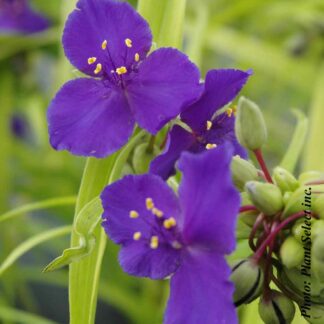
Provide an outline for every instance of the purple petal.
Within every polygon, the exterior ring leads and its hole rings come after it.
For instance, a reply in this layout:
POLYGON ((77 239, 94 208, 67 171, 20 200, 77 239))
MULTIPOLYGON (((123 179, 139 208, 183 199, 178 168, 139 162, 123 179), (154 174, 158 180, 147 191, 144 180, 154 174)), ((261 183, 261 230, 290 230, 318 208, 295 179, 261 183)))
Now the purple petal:
POLYGON ((28 4, 26 0, 4 0, 0 5, 0 32, 9 33, 23 33, 28 34, 42 31, 48 28, 49 24, 48 20, 40 14, 32 10, 28 4))
POLYGON ((77 8, 70 15, 66 23, 63 38, 63 43, 66 55, 72 64, 84 73, 94 76, 94 71, 97 63, 103 64, 103 72, 110 73, 110 71, 122 66, 129 67, 135 62, 135 53, 139 54, 140 59, 144 59, 151 46, 152 38, 149 26, 145 20, 127 3, 110 0, 80 0, 77 4, 77 8), (97 57, 95 64, 88 65, 88 57, 97 57), (127 47, 125 43, 126 38, 132 40, 132 47, 127 47), (104 51, 102 48, 102 44, 106 40, 108 45, 104 51))
POLYGON ((102 82, 97 80, 81 78, 68 82, 62 87, 53 100, 48 111, 48 121, 49 125, 50 141, 53 147, 58 150, 67 150, 76 155, 104 157, 119 149, 127 142, 132 133, 134 125, 133 119, 128 107, 126 99, 122 93, 104 86, 102 82))
POLYGON ((235 246, 235 225, 240 203, 240 198, 239 194, 232 183, 231 176, 230 165, 232 154, 232 148, 228 145, 221 146, 196 155, 184 152, 179 162, 179 168, 183 174, 182 181, 179 190, 180 203, 183 211, 184 218, 182 222, 183 239, 186 244, 204 246, 209 249, 214 249, 221 253, 228 253, 232 252, 235 246))
POLYGON ((145 61, 140 64, 138 73, 134 78, 127 86, 128 99, 131 107, 135 114, 135 118, 139 125, 154 134, 164 126, 168 121, 177 116, 181 112, 183 107, 191 103, 200 95, 201 89, 199 82, 199 72, 197 68, 193 63, 189 61, 188 57, 176 49, 168 48, 162 48, 152 53, 145 61))
POLYGON ((180 118, 191 127, 195 131, 199 133, 206 129, 206 121, 210 120, 216 111, 234 99, 247 81, 248 77, 251 75, 251 71, 246 72, 232 69, 220 69, 218 70, 212 70, 207 73, 204 92, 200 99, 183 112, 180 118))
POLYGON ((163 227, 163 223, 166 218, 173 217, 177 220, 180 213, 178 199, 172 190, 164 183, 162 179, 154 175, 141 175, 139 176, 127 176, 111 185, 104 190, 101 197, 104 209, 103 220, 104 218, 103 226, 107 234, 114 242, 123 246, 120 255, 121 264, 124 270, 133 275, 149 277, 155 279, 164 277, 175 271, 179 262, 180 250, 173 247, 171 244, 179 239, 179 233, 173 230, 168 230, 163 227), (151 198, 156 208, 163 212, 162 218, 154 215, 153 210, 149 210, 146 205, 147 198, 151 198), (153 235, 158 237, 158 247, 154 249, 150 246, 153 235), (133 235, 140 232, 140 237, 136 240, 133 235), (137 213, 132 218, 132 214, 137 213))
POLYGON ((165 180, 175 173, 175 164, 178 159, 183 151, 187 150, 195 143, 195 139, 192 134, 187 131, 181 127, 177 125, 175 125, 170 132, 168 136, 168 140, 165 151, 160 155, 155 158, 151 163, 150 168, 150 173, 159 175, 161 177, 165 180))
POLYGON ((213 253, 205 251, 201 252, 194 251, 193 253, 188 253, 182 261, 181 265, 171 279, 170 297, 168 303, 164 323, 169 324, 233 324, 238 323, 236 312, 232 301, 233 287, 229 280, 230 270, 223 257, 220 253, 214 252, 213 253))
POLYGON ((206 143, 210 143, 220 145, 226 142, 230 142, 234 148, 233 155, 238 155, 242 158, 247 158, 247 153, 245 149, 240 145, 236 137, 235 132, 235 116, 228 117, 226 113, 223 113, 215 118, 213 121, 213 125, 210 130, 205 132, 206 143))

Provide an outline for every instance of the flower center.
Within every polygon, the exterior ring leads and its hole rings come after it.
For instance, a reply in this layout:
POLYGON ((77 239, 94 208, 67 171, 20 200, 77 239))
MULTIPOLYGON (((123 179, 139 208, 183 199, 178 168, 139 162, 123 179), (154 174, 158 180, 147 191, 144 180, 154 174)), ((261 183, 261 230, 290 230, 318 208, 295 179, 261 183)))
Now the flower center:
POLYGON ((134 221, 141 221, 145 223, 149 227, 149 231, 137 231, 133 233, 133 240, 137 241, 142 240, 149 248, 153 249, 157 249, 162 246, 170 246, 175 249, 179 249, 182 248, 181 237, 177 227, 177 223, 175 218, 171 216, 166 216, 164 212, 155 206, 154 202, 152 198, 148 197, 145 201, 146 209, 150 212, 150 216, 145 215, 141 215, 135 210, 131 210, 129 213, 129 217, 134 221))
POLYGON ((134 54, 133 63, 129 66, 127 66, 128 58, 129 60, 130 50, 133 46, 133 42, 129 37, 124 40, 125 47, 124 64, 125 65, 117 66, 113 60, 111 53, 109 49, 109 41, 105 39, 101 44, 101 50, 105 51, 107 55, 106 66, 104 62, 98 62, 97 57, 89 57, 87 61, 88 65, 93 65, 94 67, 93 72, 95 76, 101 76, 106 79, 107 79, 111 82, 120 86, 123 86, 124 82, 123 76, 135 70, 137 64, 140 60, 140 56, 138 52, 134 54), (107 65, 106 67, 107 63, 114 68, 110 69, 107 65))

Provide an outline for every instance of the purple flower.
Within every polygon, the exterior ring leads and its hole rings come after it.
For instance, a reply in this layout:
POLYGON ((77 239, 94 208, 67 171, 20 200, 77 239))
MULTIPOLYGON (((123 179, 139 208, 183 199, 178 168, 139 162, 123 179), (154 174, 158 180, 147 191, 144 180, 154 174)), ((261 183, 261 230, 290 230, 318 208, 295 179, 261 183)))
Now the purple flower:
POLYGON ((104 209, 103 226, 108 236, 116 243, 122 246, 119 257, 122 267, 128 274, 155 279, 162 279, 171 275, 171 289, 165 317, 165 323, 188 324, 236 323, 237 319, 232 300, 233 287, 229 280, 230 270, 223 256, 232 252, 235 246, 235 224, 240 202, 240 198, 231 181, 230 166, 232 151, 228 145, 223 145, 215 149, 199 154, 183 153, 178 166, 183 174, 178 197, 159 176, 150 174, 125 177, 106 188, 101 196, 104 209))
POLYGON ((217 114, 219 109, 234 99, 242 88, 251 74, 251 71, 244 72, 244 71, 229 69, 221 69, 217 70, 211 70, 207 74, 203 93, 199 100, 186 109, 185 109, 180 118, 192 129, 188 131, 178 125, 174 126, 169 134, 168 141, 164 153, 153 160, 150 167, 150 172, 159 175, 165 180, 175 172, 174 166, 182 151, 189 151, 195 153, 199 153, 207 149, 211 149, 225 142, 231 142, 234 147, 234 154, 237 154, 244 158, 247 156, 245 150, 238 142, 235 135, 234 128, 235 119, 233 109, 228 109, 225 113, 217 114))
POLYGON ((132 133, 135 122, 154 135, 170 120, 179 114, 184 106, 190 104, 200 95, 199 72, 196 66, 183 54, 175 49, 165 47, 155 51, 147 57, 152 41, 152 35, 147 23, 129 4, 110 0, 80 0, 68 19, 64 30, 63 43, 66 55, 74 66, 92 78, 80 78, 69 82, 64 85, 51 103, 48 113, 50 140, 53 147, 58 150, 65 149, 77 155, 103 157, 117 150, 127 142, 132 133))
POLYGON ((32 10, 27 0, 0 0, 0 33, 21 33, 26 34, 38 32, 45 30, 49 24, 47 19, 38 13, 32 10))

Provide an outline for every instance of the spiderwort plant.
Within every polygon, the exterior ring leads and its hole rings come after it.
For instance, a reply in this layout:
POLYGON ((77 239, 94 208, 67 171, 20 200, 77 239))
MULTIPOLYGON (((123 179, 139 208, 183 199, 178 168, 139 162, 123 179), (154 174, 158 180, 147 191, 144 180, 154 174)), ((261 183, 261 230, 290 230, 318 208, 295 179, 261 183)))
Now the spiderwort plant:
POLYGON ((178 197, 158 176, 152 174, 128 176, 106 187, 101 196, 104 211, 102 224, 110 239, 122 246, 119 257, 122 268, 131 275, 156 279, 162 279, 171 275, 171 291, 165 315, 165 323, 212 324, 216 319, 221 323, 237 323, 237 318, 232 299, 233 288, 229 280, 230 270, 223 256, 232 252, 235 246, 235 224, 240 201, 239 195, 231 181, 230 166, 232 151, 231 146, 225 145, 198 155, 185 152, 178 163, 183 175, 178 197))
POLYGON ((48 20, 43 16, 33 10, 27 0, 0 0, 0 33, 17 33, 28 34, 42 31, 48 28, 49 24, 48 20))
POLYGON ((188 151, 196 153, 200 153, 207 149, 211 149, 229 140, 234 145, 234 154, 246 158, 246 151, 237 141, 234 130, 235 116, 236 108, 227 108, 225 112, 220 109, 232 101, 237 95, 247 81, 252 72, 250 70, 246 72, 232 69, 220 69, 218 70, 212 70, 207 73, 205 82, 203 85, 204 90, 199 100, 187 107, 181 115, 181 119, 190 129, 190 131, 176 124, 169 133, 168 141, 165 151, 159 156, 152 161, 150 168, 151 173, 157 174, 166 179, 175 172, 174 166, 183 151, 188 151))
POLYGON ((79 0, 77 7, 70 15, 66 23, 63 36, 63 44, 66 55, 74 66, 90 77, 76 79, 65 84, 53 100, 48 111, 48 120, 51 145, 58 150, 65 149, 76 155, 104 157, 119 149, 127 142, 133 131, 135 121, 141 127, 153 134, 157 133, 167 122, 182 112, 183 108, 194 101, 200 95, 199 72, 196 66, 181 52, 172 48, 160 48, 147 56, 152 44, 152 35, 148 24, 129 4, 110 0, 79 0))

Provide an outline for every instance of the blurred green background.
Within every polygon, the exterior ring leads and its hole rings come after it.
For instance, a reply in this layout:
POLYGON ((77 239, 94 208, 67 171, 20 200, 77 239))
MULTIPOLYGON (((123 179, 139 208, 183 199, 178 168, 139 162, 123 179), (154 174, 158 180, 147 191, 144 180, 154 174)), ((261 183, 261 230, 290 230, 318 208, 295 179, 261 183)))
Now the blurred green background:
MULTIPOLYGON (((11 251, 35 235, 62 226, 71 224, 73 217, 73 202, 78 190, 85 160, 66 153, 53 151, 48 142, 46 112, 48 104, 55 93, 66 80, 76 77, 77 73, 63 55, 60 40, 65 17, 74 6, 74 1, 62 0, 33 0, 31 4, 51 20, 51 28, 44 32, 27 36, 0 35, 0 215, 19 206, 48 199, 65 197, 61 206, 40 211, 26 212, 10 220, 0 223, 0 264, 4 261, 11 251)), ((288 146, 294 129, 295 119, 290 109, 298 108, 308 115, 318 92, 324 92, 324 86, 318 83, 323 72, 324 54, 324 0, 188 0, 185 24, 184 50, 196 64, 201 67, 203 77, 208 69, 228 67, 254 70, 254 74, 242 93, 258 103, 264 112, 270 136, 264 155, 271 166, 280 161, 288 146)), ((65 235, 38 245, 32 250, 26 249, 26 253, 0 276, 0 323, 68 323, 67 269, 44 275, 41 270, 69 244, 69 236, 65 235)), ((131 323, 152 324, 161 322, 165 302, 168 293, 165 283, 133 278, 123 274, 117 262, 117 248, 109 243, 102 268, 97 323, 131 323)), ((242 322, 258 321, 255 309, 250 307, 241 317, 242 322)), ((305 323, 301 318, 295 323, 305 323)), ((135 7, 137 1, 130 1, 135 7)))

